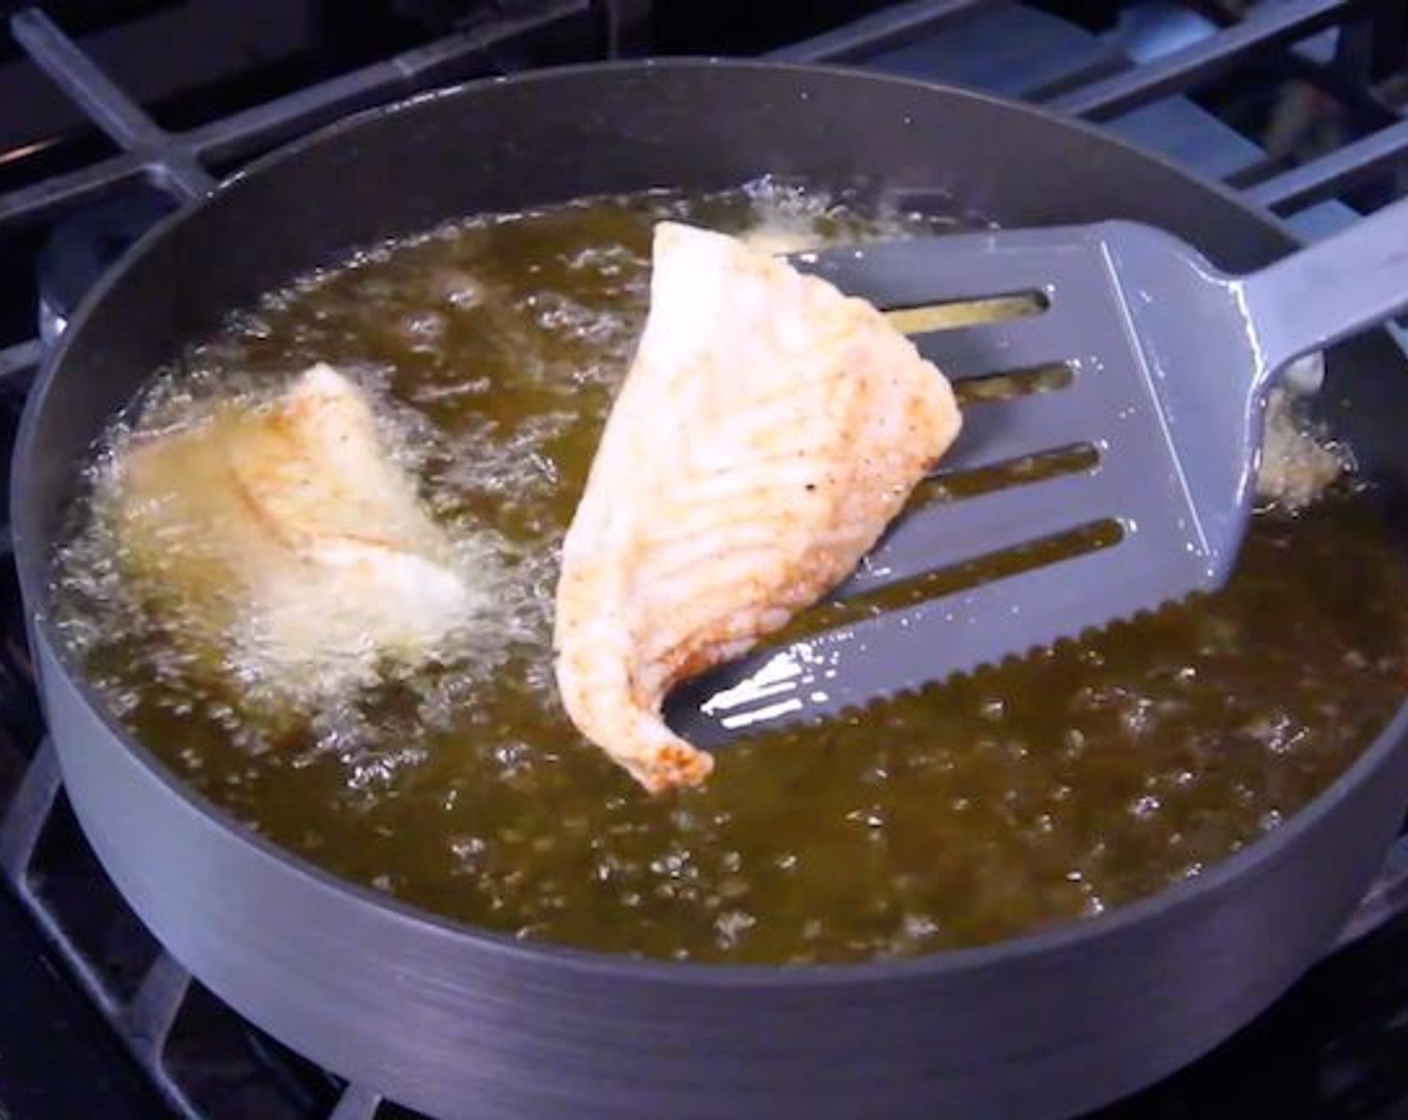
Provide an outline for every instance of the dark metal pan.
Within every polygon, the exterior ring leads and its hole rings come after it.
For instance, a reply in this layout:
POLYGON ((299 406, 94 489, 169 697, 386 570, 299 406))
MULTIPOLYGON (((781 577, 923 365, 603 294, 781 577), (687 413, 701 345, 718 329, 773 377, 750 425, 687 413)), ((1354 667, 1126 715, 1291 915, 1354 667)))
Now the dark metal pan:
MULTIPOLYGON (((140 915, 202 982, 267 1031, 340 1074, 437 1117, 565 1118, 1057 1116, 1089 1108, 1157 1079, 1223 1039, 1278 996, 1330 943, 1375 872, 1408 802, 1408 712, 1403 711, 1341 780, 1288 822, 1218 867, 1149 899, 1073 926, 984 948, 895 963, 789 969, 651 963, 514 942, 431 917, 334 878, 271 846, 179 783, 113 719, 59 646, 47 617, 49 560, 78 464, 107 420, 184 340, 214 328, 221 314, 358 244, 431 226, 450 216, 660 185, 717 189, 775 172, 829 187, 868 184, 891 194, 940 192, 1010 224, 1130 218, 1165 227, 1231 270, 1259 266, 1292 247, 1285 231, 1220 190, 1094 131, 1024 108, 953 90, 859 74, 740 63, 677 62, 590 67, 473 85, 353 119, 267 159, 155 233, 96 292, 47 364, 30 402, 17 454, 13 499, 18 555, 48 715, 73 807, 101 860, 140 915)), ((1329 418, 1391 490, 1408 480, 1403 357, 1385 336, 1343 346, 1330 363, 1329 418)))

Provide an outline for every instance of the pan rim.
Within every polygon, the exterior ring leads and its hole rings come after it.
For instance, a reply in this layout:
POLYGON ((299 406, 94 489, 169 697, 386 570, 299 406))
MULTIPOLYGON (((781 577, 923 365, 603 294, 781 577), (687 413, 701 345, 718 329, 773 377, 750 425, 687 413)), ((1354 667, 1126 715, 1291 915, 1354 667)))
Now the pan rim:
POLYGON ((268 173, 310 148, 431 102, 473 97, 479 90, 498 86, 561 82, 580 75, 758 71, 921 89, 930 94, 985 103, 1004 112, 1039 118, 1056 128, 1083 133, 1108 146, 1124 150, 1233 205, 1293 245, 1297 239, 1280 219, 1248 204, 1232 190, 1092 124, 981 91, 851 67, 703 57, 581 63, 467 81, 426 91, 351 114, 265 153, 219 183, 206 196, 162 219, 87 293, 59 343, 45 359, 28 396, 16 441, 10 491, 14 549, 25 612, 33 631, 90 714, 175 801, 255 856, 299 877, 312 889, 346 896, 350 902, 375 909, 394 924, 397 936, 421 937, 581 975, 611 974, 645 982, 786 991, 821 984, 864 986, 973 973, 1092 948, 1134 926, 1231 891, 1243 874, 1276 860, 1388 760, 1408 738, 1408 695, 1376 737, 1334 781, 1277 827, 1201 873, 1106 912, 977 946, 941 950, 906 958, 808 964, 717 963, 646 958, 543 941, 525 941, 422 908, 336 874, 265 837, 177 775, 119 722, 73 658, 51 620, 50 555, 36 555, 40 533, 30 523, 23 495, 47 398, 67 355, 110 290, 123 282, 165 235, 250 179, 268 173))

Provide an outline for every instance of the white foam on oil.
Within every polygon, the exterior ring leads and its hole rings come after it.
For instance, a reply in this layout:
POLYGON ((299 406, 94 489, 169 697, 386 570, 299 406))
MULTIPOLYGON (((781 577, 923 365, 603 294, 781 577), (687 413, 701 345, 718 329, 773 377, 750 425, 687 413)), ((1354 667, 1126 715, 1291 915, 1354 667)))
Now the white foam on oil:
POLYGON ((881 206, 861 220, 856 210, 827 192, 806 189, 768 175, 745 185, 743 192, 751 205, 751 221, 737 235, 752 248, 775 255, 788 255, 883 239, 903 237, 922 227, 935 228, 936 219, 881 206))
MULTIPOLYGON (((142 642, 149 685, 106 689, 120 714, 152 701, 179 715, 201 706, 249 749, 258 752, 292 723, 311 722, 321 743, 339 749, 386 738, 364 703, 378 692, 397 687, 416 697, 417 723, 430 727, 448 722, 462 682, 489 679, 514 646, 532 636, 524 620, 539 609, 539 590, 511 578, 507 543, 462 517, 442 521, 447 548, 433 559, 400 555, 385 573, 383 601, 367 602, 365 580, 339 588, 337 550, 319 556, 320 586, 303 589, 286 579, 257 596, 233 569, 217 586, 192 584, 189 565, 218 563, 198 526, 166 523, 154 549, 149 539, 138 546, 124 525, 132 510, 123 488, 125 458, 136 442, 158 437, 192 435, 233 410, 249 416, 275 407, 289 379, 224 374, 217 384, 187 371, 161 372, 128 419, 114 426, 88 471, 89 517, 59 555, 59 626, 79 657, 99 645, 130 638, 142 642), (455 610, 449 619, 413 618, 408 608, 428 598, 455 610), (387 648, 386 634, 397 635, 401 648, 387 648)), ((394 463, 415 476, 437 452, 435 435, 408 409, 393 404, 374 372, 362 371, 356 380, 373 407, 379 443, 394 463)), ((349 551, 344 560, 353 568, 365 559, 349 551)))

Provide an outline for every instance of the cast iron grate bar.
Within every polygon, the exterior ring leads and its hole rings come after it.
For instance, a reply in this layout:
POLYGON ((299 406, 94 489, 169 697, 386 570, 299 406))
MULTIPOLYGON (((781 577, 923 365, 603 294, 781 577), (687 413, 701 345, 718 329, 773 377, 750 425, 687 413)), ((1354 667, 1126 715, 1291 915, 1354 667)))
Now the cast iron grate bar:
MULTIPOLYGON (((0 222, 39 220, 99 198, 144 177, 154 177, 159 187, 171 182, 171 164, 227 161, 266 148, 356 111, 439 84, 492 71, 496 54, 571 20, 589 18, 589 0, 546 0, 534 7, 446 37, 187 132, 173 133, 158 130, 164 146, 153 152, 134 149, 83 168, 0 195, 0 222)), ((12 32, 28 51, 21 29, 27 23, 46 24, 62 37, 62 33, 36 9, 28 9, 11 18, 12 32)), ((81 56, 81 49, 64 37, 68 46, 81 56)), ((78 100, 74 90, 60 81, 66 90, 78 100)), ((86 56, 84 62, 101 76, 86 56)), ((123 136, 110 133, 121 145, 123 136)))
MULTIPOLYGON (((61 775, 56 753, 47 738, 37 749, 0 820, 0 877, 65 965, 73 981, 113 1029, 114 1034, 168 1106, 182 1120, 208 1120, 208 1114, 192 1096, 181 1076, 171 1070, 169 1044, 173 1029, 195 986, 192 977, 179 962, 162 948, 145 970, 134 994, 124 997, 68 930, 63 913, 48 900, 32 879, 42 837, 54 818, 61 799, 61 775)), ((355 1086, 346 1086, 328 1120, 374 1120, 382 1099, 377 1094, 355 1086)))
POLYGON ((50 943, 58 950, 75 980, 109 1021, 117 1027, 122 1021, 123 1005, 95 966, 69 935, 59 911, 46 903, 34 886, 30 875, 41 837, 55 814, 61 791, 61 774, 56 752, 47 737, 32 758, 3 822, 3 830, 0 834, 0 873, 4 873, 14 895, 27 910, 50 943))
POLYGON ((652 10, 655 0, 594 0, 593 8, 603 52, 607 58, 614 59, 645 54, 651 45, 652 10))
POLYGON ((144 160, 144 170, 160 186, 185 199, 200 197, 215 185, 215 180, 199 163, 188 148, 156 125, 152 119, 104 74, 43 12, 30 8, 16 15, 11 22, 12 34, 38 66, 117 144, 144 160))
POLYGON ((42 359, 42 348, 38 339, 32 339, 0 349, 0 391, 7 391, 13 388, 27 388, 29 379, 42 359))
POLYGON ((143 1065, 159 1063, 176 1018, 190 991, 191 975, 170 954, 163 951, 158 955, 141 982, 136 995, 123 1012, 123 1033, 143 1065))
POLYGON ((1338 937, 1330 953, 1361 940, 1408 910, 1408 836, 1401 836, 1389 853, 1382 871, 1338 937))
POLYGON ((962 18, 970 17, 997 6, 1006 0, 913 0, 863 17, 835 30, 769 52, 765 57, 773 61, 799 63, 848 62, 881 50, 898 47, 962 18))
POLYGON ((56 755, 46 738, 29 762, 22 779, 0 821, 0 872, 14 884, 23 901, 33 902, 32 893, 26 889, 26 876, 45 825, 52 814, 61 784, 61 776, 56 755))
POLYGON ((44 179, 0 196, 0 224, 42 220, 56 215, 59 211, 77 207, 108 197, 118 189, 141 180, 145 161, 134 153, 124 153, 74 171, 44 179))
POLYGON ((115 1039, 102 1038, 102 1014, 68 980, 59 960, 22 908, 0 892, 0 955, 5 961, 6 973, 4 1014, 0 1016, 0 1091, 6 1104, 22 1111, 5 1113, 14 1120, 37 1120, 41 1118, 100 1118, 104 1120, 149 1120, 166 1114, 162 1100, 139 1069, 127 1062, 115 1039))
POLYGON ((1365 0, 1293 0, 1287 4, 1260 11, 1236 25, 1155 60, 1054 99, 1049 106, 1071 114, 1103 119, 1138 107, 1168 95, 1179 93, 1254 57, 1292 43, 1335 24, 1342 23, 1366 6, 1365 0))
POLYGON ((361 1087, 349 1085, 343 1092, 328 1120, 375 1120, 383 1099, 378 1095, 361 1087))
POLYGON ((1325 200, 1379 172, 1408 161, 1408 120, 1400 122, 1352 142, 1322 157, 1250 187, 1244 192, 1252 201, 1264 207, 1283 211, 1297 209, 1325 200))
POLYGON ((481 74, 500 72, 494 61, 497 52, 574 19, 588 19, 588 0, 551 0, 519 14, 504 16, 491 25, 468 29, 191 130, 183 136, 198 156, 217 162, 233 160, 264 149, 355 112, 403 95, 481 74))

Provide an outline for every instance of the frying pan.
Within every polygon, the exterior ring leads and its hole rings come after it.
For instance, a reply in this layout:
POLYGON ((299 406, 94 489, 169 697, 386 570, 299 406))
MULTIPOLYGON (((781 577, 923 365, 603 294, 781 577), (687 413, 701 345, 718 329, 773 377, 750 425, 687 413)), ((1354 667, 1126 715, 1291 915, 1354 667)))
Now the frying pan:
MULTIPOLYGON (((658 186, 721 189, 773 172, 826 187, 862 186, 907 203, 942 197, 1011 224, 1129 218, 1168 228, 1227 269, 1253 269, 1290 249, 1289 234, 1224 191, 1086 127, 972 93, 857 73, 738 62, 678 61, 590 66, 470 85, 360 116, 268 157, 150 235, 91 297, 40 375, 19 438, 13 496, 17 554, 47 714, 73 807, 99 858, 136 911, 201 982, 279 1040, 367 1088, 438 1117, 572 1118, 1060 1116, 1091 1108, 1157 1079, 1219 1042, 1275 999, 1329 944, 1372 878, 1408 803, 1408 711, 1403 711, 1337 783, 1289 821, 1222 864, 1158 895, 1081 923, 986 947, 903 961, 795 968, 666 964, 518 942, 438 919, 328 875, 256 836, 181 783, 122 729, 61 647, 49 618, 48 567, 78 465, 106 422, 184 341, 214 329, 223 313, 360 244, 429 227, 451 216, 658 186)), ((1403 355, 1379 332, 1331 355, 1325 417, 1393 494, 1408 483, 1403 355)))

